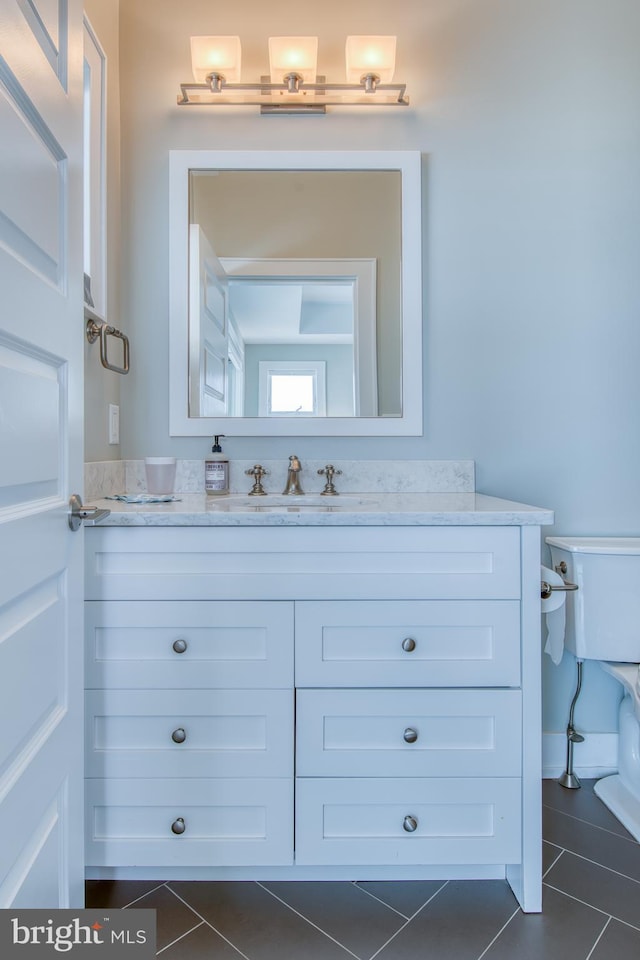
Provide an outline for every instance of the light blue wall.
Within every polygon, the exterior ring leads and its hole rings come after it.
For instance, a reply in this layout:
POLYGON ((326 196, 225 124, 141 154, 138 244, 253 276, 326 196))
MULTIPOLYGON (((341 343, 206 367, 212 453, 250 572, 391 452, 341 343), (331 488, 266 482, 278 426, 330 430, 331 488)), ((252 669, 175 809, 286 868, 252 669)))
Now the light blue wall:
MULTIPOLYGON (((132 331, 132 374, 123 385, 123 456, 171 453, 193 459, 207 454, 207 440, 168 438, 168 353, 168 150, 172 148, 319 149, 418 149, 424 154, 424 437, 360 439, 295 439, 299 457, 475 459, 478 490, 556 509, 557 533, 640 535, 640 112, 637 107, 640 88, 640 2, 629 0, 407 0, 395 5, 382 0, 327 0, 320 6, 274 2, 211 6, 210 0, 126 0, 121 9, 125 294, 124 328, 132 331), (322 65, 330 76, 342 74, 344 36, 362 32, 398 34, 397 76, 408 81, 411 109, 333 112, 322 118, 260 117, 253 109, 219 112, 175 107, 178 82, 189 78, 189 35, 241 33, 246 77, 265 72, 268 35, 319 33, 322 65)), ((617 687, 595 668, 587 672, 579 722, 590 730, 616 728, 617 687)), ((545 665, 545 727, 563 730, 573 682, 573 664, 545 665)), ((232 458, 288 457, 291 441, 227 437, 225 450, 232 458)))

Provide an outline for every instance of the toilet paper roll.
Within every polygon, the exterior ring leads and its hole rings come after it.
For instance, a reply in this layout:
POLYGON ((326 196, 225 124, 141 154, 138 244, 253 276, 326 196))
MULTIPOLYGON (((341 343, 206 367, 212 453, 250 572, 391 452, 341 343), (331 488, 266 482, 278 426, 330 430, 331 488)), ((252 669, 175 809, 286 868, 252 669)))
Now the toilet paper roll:
MULTIPOLYGON (((553 591, 550 597, 541 601, 541 608, 546 623, 547 635, 544 648, 544 652, 550 656, 554 664, 559 664, 562 658, 564 647, 566 602, 566 592, 560 591, 553 591)), ((558 573, 545 566, 541 566, 540 571, 541 581, 545 581, 552 585, 563 585, 563 579, 558 573)))

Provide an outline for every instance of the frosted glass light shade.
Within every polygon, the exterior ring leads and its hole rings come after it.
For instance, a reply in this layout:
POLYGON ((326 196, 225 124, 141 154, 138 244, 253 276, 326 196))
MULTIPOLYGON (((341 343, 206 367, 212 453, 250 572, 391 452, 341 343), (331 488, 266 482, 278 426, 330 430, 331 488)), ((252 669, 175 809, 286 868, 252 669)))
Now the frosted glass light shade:
POLYGON ((214 72, 220 74, 230 83, 240 81, 241 59, 241 45, 239 36, 192 36, 191 42, 192 69, 196 83, 204 83, 208 74, 214 72))
POLYGON ((359 83, 363 75, 374 74, 379 77, 381 83, 388 83, 392 81, 395 68, 396 36, 348 36, 346 42, 346 74, 348 83, 359 83))
POLYGON ((269 43, 270 77, 272 83, 282 83, 285 76, 292 73, 298 73, 302 78, 303 82, 312 83, 316 82, 318 37, 270 37, 269 43))

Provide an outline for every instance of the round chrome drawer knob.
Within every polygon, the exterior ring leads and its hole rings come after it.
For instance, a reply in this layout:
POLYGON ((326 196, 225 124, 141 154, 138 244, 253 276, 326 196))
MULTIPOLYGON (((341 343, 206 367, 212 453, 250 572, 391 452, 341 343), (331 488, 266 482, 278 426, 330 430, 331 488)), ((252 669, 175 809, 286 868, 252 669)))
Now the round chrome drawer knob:
POLYGON ((402 642, 402 649, 406 652, 411 652, 415 650, 416 646, 416 641, 411 637, 406 637, 402 642))
POLYGON ((405 729, 403 736, 405 743, 415 743, 418 739, 418 732, 414 729, 409 727, 405 729))
POLYGON ((178 744, 183 743, 186 739, 186 732, 184 728, 178 728, 173 731, 171 736, 173 741, 178 744))
POLYGON ((403 824, 403 829, 407 832, 412 833, 417 829, 418 823, 417 818, 409 815, 404 817, 403 824))
POLYGON ((184 653, 187 649, 188 644, 186 640, 180 638, 175 640, 172 645, 174 652, 180 654, 184 653))
POLYGON ((172 832, 177 835, 181 835, 185 832, 186 828, 185 820, 181 816, 172 823, 171 828, 172 832))

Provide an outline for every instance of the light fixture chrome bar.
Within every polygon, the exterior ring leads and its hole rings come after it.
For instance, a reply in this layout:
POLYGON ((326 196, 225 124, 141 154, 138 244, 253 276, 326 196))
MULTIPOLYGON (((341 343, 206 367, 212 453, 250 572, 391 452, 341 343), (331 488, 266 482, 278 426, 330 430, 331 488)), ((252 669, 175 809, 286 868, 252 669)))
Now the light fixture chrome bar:
POLYGON ((267 82, 266 78, 257 83, 225 83, 221 75, 212 75, 212 83, 180 83, 181 96, 177 99, 178 105, 203 106, 243 105, 264 107, 263 113, 323 113, 326 106, 409 106, 409 100, 405 95, 406 83, 378 83, 375 74, 364 75, 362 83, 301 83, 293 73, 285 78, 287 82, 278 84, 267 82), (321 104, 302 100, 308 94, 323 95, 321 104), (357 99, 354 94, 361 94, 357 99), (255 93, 255 97, 247 96, 255 93))
POLYGON ((311 115, 322 115, 326 114, 326 104, 304 103, 297 104, 293 102, 286 102, 281 104, 277 103, 259 103, 261 115, 277 114, 284 115, 298 115, 302 114, 311 115))

